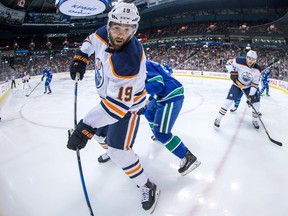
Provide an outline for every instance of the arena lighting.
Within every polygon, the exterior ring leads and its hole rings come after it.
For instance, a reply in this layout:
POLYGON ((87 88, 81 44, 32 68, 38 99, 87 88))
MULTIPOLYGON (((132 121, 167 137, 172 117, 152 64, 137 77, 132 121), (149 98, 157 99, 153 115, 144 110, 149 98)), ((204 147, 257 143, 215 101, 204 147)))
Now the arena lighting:
POLYGON ((108 0, 60 0, 58 6, 59 4, 59 11, 64 14, 70 16, 75 16, 79 17, 84 16, 89 16, 96 15, 101 13, 106 9, 106 5, 108 5, 108 0))

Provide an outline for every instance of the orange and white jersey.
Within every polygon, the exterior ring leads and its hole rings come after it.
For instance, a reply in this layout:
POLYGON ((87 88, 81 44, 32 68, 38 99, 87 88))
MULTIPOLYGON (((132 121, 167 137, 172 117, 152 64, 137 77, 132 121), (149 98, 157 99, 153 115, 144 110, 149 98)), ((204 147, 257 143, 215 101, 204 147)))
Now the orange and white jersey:
POLYGON ((238 72, 238 78, 239 82, 243 85, 243 89, 247 88, 252 87, 250 90, 250 94, 253 95, 255 94, 259 85, 261 73, 261 69, 259 65, 255 63, 253 67, 249 67, 246 62, 246 58, 240 57, 236 57, 238 58, 232 59, 227 61, 226 66, 227 69, 230 74, 233 70, 238 72))
POLYGON ((84 118, 84 122, 95 128, 97 128, 114 123, 125 116, 128 111, 136 111, 145 106, 146 94, 145 86, 146 72, 146 60, 143 48, 139 41, 134 37, 122 48, 119 50, 115 50, 108 46, 108 35, 106 27, 105 25, 94 33, 88 36, 82 44, 81 51, 89 55, 95 54, 95 81, 98 93, 102 99, 101 103, 92 109, 84 118))

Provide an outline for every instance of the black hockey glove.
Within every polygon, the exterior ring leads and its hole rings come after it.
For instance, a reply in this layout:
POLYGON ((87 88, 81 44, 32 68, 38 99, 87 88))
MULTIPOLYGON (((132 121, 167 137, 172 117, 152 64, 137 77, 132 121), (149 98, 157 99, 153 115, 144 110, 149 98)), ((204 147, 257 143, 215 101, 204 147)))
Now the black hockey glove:
POLYGON ((246 103, 247 103, 250 108, 253 103, 252 102, 252 96, 250 95, 248 95, 246 103))
POLYGON ((70 136, 70 131, 68 131, 69 135, 67 146, 68 149, 75 150, 76 150, 77 147, 79 150, 85 147, 89 139, 90 139, 94 136, 95 132, 94 132, 95 130, 90 126, 84 123, 83 124, 83 120, 80 120, 72 134, 70 136))
POLYGON ((70 75, 73 80, 75 80, 76 76, 77 73, 81 74, 80 75, 79 79, 82 80, 84 76, 84 74, 86 70, 86 66, 88 62, 88 54, 84 53, 80 50, 77 50, 70 65, 70 75))
POLYGON ((147 108, 147 105, 146 105, 137 111, 137 115, 141 115, 144 114, 147 108))
POLYGON ((231 71, 230 74, 230 78, 241 90, 244 86, 238 79, 238 72, 236 71, 231 71))
POLYGON ((231 71, 230 74, 230 79, 234 82, 236 83, 236 80, 238 80, 238 72, 236 71, 231 71))

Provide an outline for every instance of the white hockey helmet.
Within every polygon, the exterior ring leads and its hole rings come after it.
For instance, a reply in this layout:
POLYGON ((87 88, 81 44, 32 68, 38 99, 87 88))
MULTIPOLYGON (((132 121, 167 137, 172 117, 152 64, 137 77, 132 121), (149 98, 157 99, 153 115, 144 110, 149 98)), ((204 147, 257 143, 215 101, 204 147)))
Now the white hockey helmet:
POLYGON ((255 59, 255 61, 256 61, 258 57, 256 51, 250 50, 249 52, 248 50, 246 57, 249 57, 255 59))
POLYGON ((133 34, 135 34, 138 28, 140 19, 139 13, 137 8, 134 3, 129 3, 121 2, 117 4, 116 4, 108 14, 108 21, 107 25, 108 29, 111 22, 115 23, 122 24, 134 25, 135 27, 133 34))
POLYGON ((249 67, 253 67, 257 60, 257 56, 258 57, 256 52, 252 50, 251 50, 247 52, 246 57, 246 62, 249 67))

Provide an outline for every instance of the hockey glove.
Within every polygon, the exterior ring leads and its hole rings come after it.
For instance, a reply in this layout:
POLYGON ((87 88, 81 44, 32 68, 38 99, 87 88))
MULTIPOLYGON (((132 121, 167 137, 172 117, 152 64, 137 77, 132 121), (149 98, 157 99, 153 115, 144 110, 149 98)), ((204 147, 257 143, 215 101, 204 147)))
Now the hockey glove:
POLYGON ((246 104, 247 103, 250 108, 253 103, 252 100, 252 96, 250 94, 247 98, 246 104))
MULTIPOLYGON (((84 123, 83 124, 83 120, 80 120, 75 129, 71 135, 69 135, 67 146, 68 149, 75 150, 78 148, 79 150, 85 147, 88 141, 89 140, 94 136, 95 132, 94 132, 95 130, 90 126, 84 123)), ((69 134, 69 131, 68 132, 69 134)))
POLYGON ((236 83, 236 80, 238 80, 238 72, 236 71, 231 71, 230 74, 230 79, 234 82, 236 83))
POLYGON ((147 108, 147 105, 146 105, 137 111, 137 115, 141 115, 144 114, 147 108))
POLYGON ((84 76, 84 74, 86 70, 86 66, 88 62, 88 54, 84 53, 80 50, 77 50, 70 65, 70 75, 73 80, 75 80, 76 76, 77 73, 81 74, 80 75, 79 79, 82 80, 84 76))

